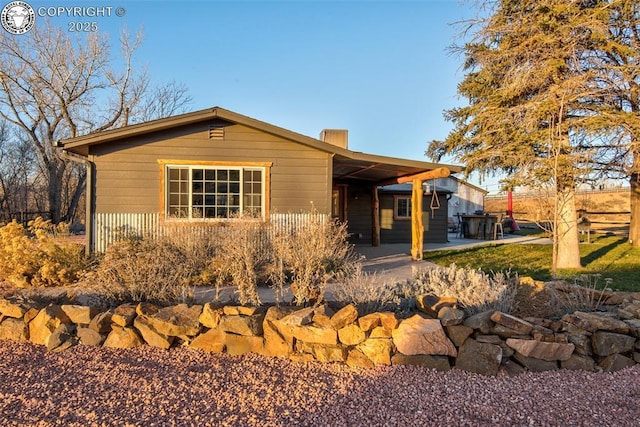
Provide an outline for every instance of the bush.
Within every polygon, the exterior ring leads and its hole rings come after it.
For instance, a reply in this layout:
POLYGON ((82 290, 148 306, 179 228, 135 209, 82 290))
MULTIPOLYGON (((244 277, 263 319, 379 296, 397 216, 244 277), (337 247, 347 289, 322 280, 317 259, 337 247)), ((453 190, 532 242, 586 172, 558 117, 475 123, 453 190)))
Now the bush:
POLYGON ((396 282, 390 282, 380 283, 380 277, 376 274, 368 274, 362 271, 362 264, 356 263, 352 269, 342 276, 339 285, 335 287, 334 296, 337 302, 341 305, 354 304, 358 309, 359 315, 364 315, 375 312, 384 311, 394 311, 401 310, 406 302, 400 295, 400 284, 396 282))
POLYGON ((0 279, 6 280, 19 287, 36 287, 65 286, 76 282, 89 266, 89 262, 84 255, 84 248, 80 245, 68 241, 68 224, 52 225, 50 221, 44 221, 41 217, 29 223, 27 228, 18 223, 14 220, 0 229, 0 279))

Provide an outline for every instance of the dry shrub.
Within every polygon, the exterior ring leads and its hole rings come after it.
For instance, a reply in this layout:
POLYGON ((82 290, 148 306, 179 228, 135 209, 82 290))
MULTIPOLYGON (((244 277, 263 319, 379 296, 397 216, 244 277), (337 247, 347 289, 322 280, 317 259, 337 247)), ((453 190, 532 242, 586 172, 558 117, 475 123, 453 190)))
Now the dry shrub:
POLYGON ((80 245, 71 242, 66 239, 69 233, 67 224, 52 225, 50 221, 44 221, 41 217, 29 222, 27 229, 14 220, 0 229, 0 279, 6 280, 19 287, 36 287, 65 286, 76 282, 90 265, 84 254, 84 248, 80 245))
POLYGON ((573 278, 574 283, 570 284, 562 282, 558 282, 550 284, 551 304, 556 310, 559 316, 566 314, 570 314, 576 311, 595 311, 600 308, 604 300, 607 289, 611 284, 611 279, 605 278, 605 287, 600 286, 599 281, 601 278, 601 274, 582 274, 573 278))
POLYGON ((177 302, 186 302, 193 296, 191 281, 194 272, 190 267, 190 263, 187 257, 180 248, 169 239, 165 238, 155 239, 138 239, 133 238, 110 245, 95 272, 88 276, 86 282, 114 302, 138 302, 147 301, 163 305, 173 304, 177 302))
POLYGON ((359 262, 353 264, 353 267, 343 275, 339 283, 335 288, 333 295, 336 301, 341 305, 353 304, 358 308, 358 312, 362 315, 382 311, 396 311, 402 307, 404 301, 400 295, 399 288, 400 284, 396 282, 381 282, 379 275, 374 273, 370 274, 362 271, 362 266, 359 262))
POLYGON ((405 297, 416 296, 422 294, 432 294, 442 297, 456 297, 467 313, 472 314, 490 310, 497 310, 507 313, 512 313, 516 307, 516 295, 518 287, 518 276, 510 277, 510 273, 499 272, 489 275, 482 271, 468 268, 457 268, 455 264, 451 264, 448 268, 433 268, 417 271, 415 279, 407 284, 403 292, 405 297))

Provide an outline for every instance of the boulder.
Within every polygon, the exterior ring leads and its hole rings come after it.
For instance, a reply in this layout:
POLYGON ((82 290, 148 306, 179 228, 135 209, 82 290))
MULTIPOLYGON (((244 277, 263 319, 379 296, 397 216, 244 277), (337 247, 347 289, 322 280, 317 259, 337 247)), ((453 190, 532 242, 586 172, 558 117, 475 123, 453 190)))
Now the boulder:
POLYGON ((138 331, 146 343, 154 347, 162 348, 166 349, 170 348, 173 342, 174 338, 160 333, 155 329, 147 316, 142 315, 135 317, 133 324, 134 328, 138 331))
POLYGON ((263 322, 265 315, 263 314, 256 314, 252 315, 230 315, 222 316, 219 323, 218 328, 226 332, 247 336, 262 336, 263 332, 263 322))
POLYGON ((632 350, 635 342, 635 338, 625 335, 611 332, 599 331, 593 334, 591 342, 594 353, 599 356, 608 356, 617 353, 623 353, 632 350))
POLYGON ((448 339, 439 321, 435 319, 427 319, 417 314, 402 321, 398 327, 392 331, 393 342, 400 353, 408 355, 413 355, 422 354, 456 356, 457 352, 455 347, 452 342, 448 339))
POLYGON ((574 325, 592 333, 598 330, 607 331, 622 334, 627 334, 629 331, 629 327, 624 321, 610 317, 606 315, 602 314, 589 313, 577 311, 572 314, 566 315, 562 318, 563 321, 574 325))
POLYGON ((447 336, 449 337, 456 347, 460 347, 465 341, 473 332, 473 328, 463 325, 455 325, 453 326, 446 326, 445 329, 447 336))
POLYGON ((45 345, 48 351, 54 351, 56 350, 61 351, 75 344, 75 327, 69 324, 60 324, 46 340, 45 345))
POLYGON ((573 353, 575 346, 572 344, 567 344, 548 342, 542 342, 534 340, 527 340, 510 338, 506 340, 506 344, 517 352, 527 357, 531 357, 547 361, 566 360, 570 358, 573 353))
POLYGON ((98 309, 91 307, 79 305, 62 305, 61 308, 64 313, 68 316, 72 323, 79 325, 86 325, 90 324, 92 318, 98 313, 98 309))
POLYGON ((368 339, 356 347, 375 364, 391 365, 391 356, 393 349, 393 344, 391 339, 368 339))
POLYGON ((27 324, 24 320, 20 318, 9 317, 4 319, 0 325, 0 339, 4 339, 18 341, 27 341, 29 338, 29 329, 27 324))
POLYGON ((311 322, 316 326, 322 328, 329 328, 333 327, 331 320, 335 312, 329 308, 326 304, 324 304, 314 309, 313 321, 311 322))
POLYGON ((312 352, 316 360, 326 363, 329 362, 345 362, 347 357, 347 351, 344 347, 339 345, 337 346, 313 345, 312 348, 312 352))
POLYGON ((0 298, 0 314, 8 317, 17 318, 23 318, 28 309, 28 307, 20 302, 2 298, 0 298))
POLYGON ((418 355, 405 355, 401 353, 395 353, 391 358, 392 365, 407 365, 420 366, 426 368, 434 369, 438 371, 447 371, 451 369, 448 357, 446 356, 418 355))
POLYGON ((103 344, 104 347, 117 348, 122 349, 131 348, 143 345, 143 341, 136 331, 130 327, 113 326, 112 330, 107 337, 103 344))
POLYGON ((358 325, 354 324, 350 324, 338 330, 338 337, 340 342, 345 345, 356 345, 362 343, 366 338, 366 334, 358 325))
POLYGON ((525 335, 530 334, 533 328, 532 324, 526 321, 511 315, 499 311, 495 311, 490 317, 491 320, 497 324, 505 327, 516 332, 516 334, 525 335))
POLYGON ((299 340, 309 343, 332 345, 338 345, 338 339, 337 332, 335 329, 321 328, 306 325, 304 326, 298 326, 293 328, 292 332, 294 337, 299 340))
POLYGON ((29 333, 30 341, 35 344, 46 345, 48 339, 53 332, 62 324, 70 324, 71 322, 68 316, 64 313, 59 305, 48 305, 48 306, 40 310, 38 314, 29 324, 29 333))
POLYGON ((210 330, 195 337, 189 346, 193 348, 213 353, 220 353, 224 351, 226 343, 226 333, 218 329, 210 329, 210 330))
POLYGON ((640 339, 640 319, 632 319, 630 320, 625 320, 625 323, 628 325, 629 329, 629 334, 635 337, 640 339))
POLYGON ((440 321, 443 326, 450 326, 459 325, 463 322, 465 315, 464 311, 453 307, 445 306, 440 309, 437 317, 440 321))
POLYGON ((89 324, 89 328, 90 328, 96 332, 101 334, 105 334, 110 332, 112 328, 112 321, 111 323, 112 313, 110 312, 103 312, 95 315, 89 324))
POLYGON ((115 308, 112 315, 112 322, 117 325, 123 327, 132 325, 133 321, 137 314, 137 305, 132 303, 126 303, 128 304, 123 304, 115 308))
POLYGON ((612 354, 603 359, 598 365, 606 372, 615 372, 635 365, 635 361, 623 355, 616 353, 617 354, 612 354))
POLYGON ((349 304, 337 311, 331 318, 331 324, 334 329, 338 330, 356 321, 358 317, 358 313, 357 309, 353 304, 349 304))
POLYGON ((438 318, 438 314, 441 309, 445 307, 456 308, 458 303, 458 299, 451 297, 442 297, 431 294, 425 294, 423 295, 418 295, 416 298, 416 305, 417 309, 429 316, 433 318, 438 318))
POLYGON ((160 309, 156 314, 148 317, 149 321, 158 333, 168 336, 196 336, 200 331, 200 326, 199 317, 202 312, 202 306, 196 305, 190 307, 185 304, 180 304, 160 309))
POLYGON ((77 328, 76 335, 78 337, 80 345, 93 346, 98 346, 102 344, 106 338, 106 335, 100 333, 89 327, 83 327, 81 326, 77 328))
POLYGON ((381 325, 380 317, 378 313, 372 313, 358 318, 358 325, 363 332, 368 332, 381 325))
POLYGON ((262 354, 263 352, 264 341, 262 337, 256 336, 244 336, 227 333, 225 339, 226 348, 229 355, 240 355, 248 353, 253 353, 262 354))
POLYGON ((279 320, 291 313, 291 309, 273 306, 268 309, 263 322, 263 330, 264 344, 263 353, 267 356, 285 357, 289 355, 293 352, 293 346, 294 340, 292 330, 292 326, 281 324, 278 327, 279 320), (280 331, 281 327, 284 333, 280 331))
POLYGON ((28 308, 23 317, 23 319, 27 324, 31 322, 39 313, 40 309, 33 307, 29 307, 31 308, 28 308))
POLYGON ((513 357, 515 360, 530 371, 535 372, 539 372, 557 370, 559 369, 556 361, 547 361, 540 359, 525 356, 517 352, 516 352, 513 357))
POLYGON ((595 363, 593 359, 587 356, 582 355, 578 354, 574 354, 568 359, 560 362, 560 366, 562 369, 575 370, 594 372, 595 363))
POLYGON ((484 334, 490 334, 495 323, 491 319, 492 311, 488 311, 473 315, 465 319, 463 323, 464 325, 472 328, 479 331, 484 334))
POLYGON ((569 343, 574 344, 575 348, 574 353, 586 356, 590 356, 593 354, 592 350, 591 341, 591 337, 586 335, 575 334, 575 335, 570 334, 567 338, 569 343))
POLYGON ((459 369, 484 375, 496 376, 502 361, 502 351, 500 347, 494 344, 480 343, 469 337, 460 348, 457 358, 455 362, 455 367, 459 369))
POLYGON ((370 333, 369 338, 392 338, 392 330, 390 330, 382 326, 378 326, 380 327, 375 327, 370 333))
POLYGON ((393 330, 398 326, 399 322, 399 321, 393 312, 380 312, 376 314, 379 316, 380 320, 381 326, 387 329, 392 331, 393 330))
POLYGON ((362 351, 357 348, 353 348, 349 353, 347 357, 346 364, 351 367, 364 368, 373 368, 375 365, 362 351))
POLYGON ((223 311, 222 309, 216 307, 210 303, 205 303, 201 314, 199 317, 199 322, 204 326, 208 328, 216 328, 219 324, 223 311))

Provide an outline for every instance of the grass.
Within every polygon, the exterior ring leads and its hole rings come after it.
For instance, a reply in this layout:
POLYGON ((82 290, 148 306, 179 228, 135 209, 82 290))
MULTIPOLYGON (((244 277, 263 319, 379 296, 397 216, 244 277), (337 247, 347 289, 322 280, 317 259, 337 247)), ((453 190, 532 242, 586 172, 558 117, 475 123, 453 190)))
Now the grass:
MULTIPOLYGON (((551 272, 552 249, 551 245, 528 244, 505 244, 503 245, 479 247, 460 250, 450 250, 434 251, 425 253, 426 259, 442 266, 447 266, 454 263, 462 267, 467 266, 473 268, 496 272, 510 270, 517 273, 521 276, 530 276, 537 280, 549 281, 552 277, 551 272)), ((592 244, 580 244, 580 252, 583 268, 579 270, 560 270, 559 277, 569 279, 582 274, 598 274, 602 276, 599 285, 605 285, 605 278, 612 278, 610 287, 616 290, 640 292, 640 248, 634 248, 629 245, 625 237, 610 235, 592 235, 592 244)))

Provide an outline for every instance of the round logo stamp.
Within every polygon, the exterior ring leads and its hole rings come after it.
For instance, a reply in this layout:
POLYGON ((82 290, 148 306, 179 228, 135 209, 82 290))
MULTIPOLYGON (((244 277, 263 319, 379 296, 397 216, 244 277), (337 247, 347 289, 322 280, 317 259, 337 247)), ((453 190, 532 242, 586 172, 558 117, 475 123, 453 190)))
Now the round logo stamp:
POLYGON ((35 11, 29 4, 23 1, 12 1, 3 7, 0 17, 0 22, 3 28, 9 33, 17 35, 23 34, 31 30, 35 23, 35 11))

